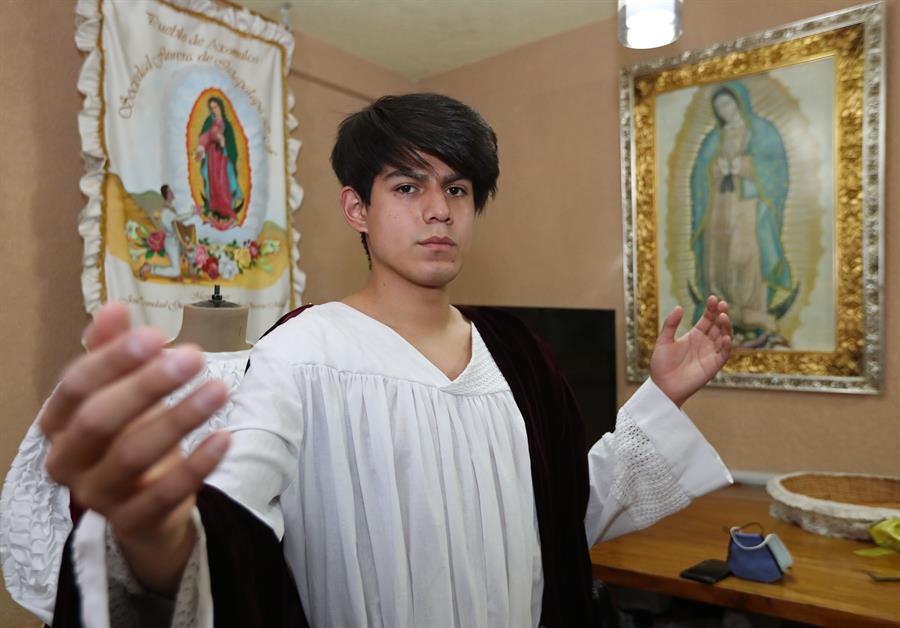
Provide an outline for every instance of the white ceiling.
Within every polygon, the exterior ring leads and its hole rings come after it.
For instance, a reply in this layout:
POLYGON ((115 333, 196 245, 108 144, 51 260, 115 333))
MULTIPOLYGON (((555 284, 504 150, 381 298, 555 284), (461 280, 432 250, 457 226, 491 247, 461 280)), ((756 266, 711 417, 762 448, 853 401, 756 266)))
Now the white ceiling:
POLYGON ((531 42, 615 15, 617 0, 237 0, 243 5, 274 20, 281 21, 281 7, 287 4, 291 26, 295 30, 315 36, 351 53, 397 72, 414 81, 450 70, 531 42))

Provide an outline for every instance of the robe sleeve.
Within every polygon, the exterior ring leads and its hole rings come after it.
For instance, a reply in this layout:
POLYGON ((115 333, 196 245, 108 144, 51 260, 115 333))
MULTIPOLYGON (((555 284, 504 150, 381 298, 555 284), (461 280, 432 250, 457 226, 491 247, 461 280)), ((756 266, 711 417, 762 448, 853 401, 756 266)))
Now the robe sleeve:
POLYGON ((208 130, 200 135, 198 139, 198 144, 208 151, 210 146, 214 142, 213 135, 213 127, 211 126, 208 130))
POLYGON ((223 461, 207 479, 207 484, 214 486, 254 514, 273 531, 280 541, 284 532, 284 523, 279 498, 290 483, 296 479, 299 470, 298 459, 303 433, 303 405, 300 392, 303 388, 296 379, 298 370, 293 367, 290 346, 277 328, 258 342, 251 351, 249 367, 233 400, 234 405, 227 419, 225 430, 231 433, 231 444, 223 461))
POLYGON ((591 449, 588 455, 590 492, 585 522, 585 529, 589 545, 644 528, 688 505, 692 499, 732 483, 731 475, 716 452, 688 417, 649 378, 619 411, 615 432, 604 435, 591 449))
MULTIPOLYGON (((180 610, 190 606, 194 624, 203 628, 226 626, 307 626, 297 590, 283 554, 282 541, 284 526, 279 497, 297 473, 297 458, 302 432, 302 406, 286 352, 275 333, 260 341, 251 353, 252 364, 241 383, 225 428, 232 433, 231 448, 198 495, 197 508, 201 525, 200 536, 207 539, 199 557, 200 574, 207 570, 208 578, 198 577, 195 601, 188 605, 181 598, 175 601, 176 620, 180 610)), ((54 627, 81 626, 104 628, 109 625, 108 579, 106 565, 105 520, 94 512, 82 520, 66 547, 58 586, 54 627), (95 622, 92 613, 98 608, 103 610, 95 622)))
MULTIPOLYGON (((203 521, 198 528, 198 548, 190 560, 173 607, 173 625, 202 628, 291 626, 309 628, 296 587, 284 558, 282 545, 271 530, 255 515, 213 487, 205 486, 198 495, 195 522, 203 521)), ((63 555, 55 607, 54 628, 105 628, 120 625, 109 620, 125 616, 145 618, 159 612, 159 607, 140 610, 149 600, 141 594, 124 597, 110 590, 130 587, 114 572, 108 575, 106 521, 96 513, 87 512, 67 542, 63 555), (122 603, 132 604, 132 609, 122 609, 122 603)))

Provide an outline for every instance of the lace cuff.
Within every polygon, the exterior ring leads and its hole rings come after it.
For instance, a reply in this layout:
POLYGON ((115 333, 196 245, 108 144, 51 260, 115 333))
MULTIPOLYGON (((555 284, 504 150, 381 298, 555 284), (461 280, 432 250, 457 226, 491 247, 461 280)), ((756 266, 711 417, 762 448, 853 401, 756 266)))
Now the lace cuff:
MULTIPOLYGON (((663 459, 665 464, 687 496, 692 499, 733 483, 732 476, 716 451, 686 414, 681 410, 649 378, 622 408, 619 421, 629 422, 642 433, 644 438, 663 459)), ((617 433, 620 428, 617 423, 617 433)))
POLYGON ((107 524, 105 536, 108 598, 110 625, 118 627, 170 626, 174 628, 192 628, 198 625, 198 584, 202 554, 202 535, 195 524, 195 545, 184 570, 177 594, 174 599, 148 591, 136 580, 110 528, 107 524))
POLYGON ((124 559, 103 517, 92 511, 86 512, 75 532, 72 548, 75 577, 81 601, 82 624, 87 628, 163 626, 169 625, 175 628, 212 628, 213 622, 211 591, 206 546, 206 538, 198 509, 194 508, 192 518, 197 536, 195 546, 187 564, 175 600, 154 595, 144 590, 135 579, 124 559))
POLYGON ((693 498, 731 483, 731 476, 716 452, 690 420, 649 378, 621 410, 617 421, 615 447, 616 468, 612 496, 628 510, 636 529, 644 528, 688 505, 693 498))
POLYGON ((731 477, 718 455, 693 424, 651 380, 647 380, 619 412, 615 433, 606 435, 591 448, 588 457, 591 490, 585 520, 585 529, 589 543, 606 540, 644 528, 688 505, 693 498, 731 483, 731 477))

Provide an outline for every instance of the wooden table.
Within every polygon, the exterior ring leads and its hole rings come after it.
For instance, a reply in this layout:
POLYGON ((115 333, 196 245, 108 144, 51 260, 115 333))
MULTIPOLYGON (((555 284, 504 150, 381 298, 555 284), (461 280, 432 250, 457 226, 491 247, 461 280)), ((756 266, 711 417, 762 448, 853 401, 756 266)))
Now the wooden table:
POLYGON ((762 488, 734 485, 698 499, 687 508, 643 531, 596 545, 591 550, 594 576, 609 584, 638 588, 719 605, 818 625, 851 626, 900 625, 900 582, 875 582, 865 571, 900 571, 900 554, 874 558, 856 556, 853 550, 874 546, 865 543, 821 536, 807 532, 796 526, 773 519, 768 513, 769 497, 762 488), (679 573, 687 567, 709 558, 725 559, 727 554, 727 528, 752 521, 762 523, 767 532, 777 532, 793 555, 794 565, 779 584, 764 584, 728 577, 713 586, 679 578, 679 573))

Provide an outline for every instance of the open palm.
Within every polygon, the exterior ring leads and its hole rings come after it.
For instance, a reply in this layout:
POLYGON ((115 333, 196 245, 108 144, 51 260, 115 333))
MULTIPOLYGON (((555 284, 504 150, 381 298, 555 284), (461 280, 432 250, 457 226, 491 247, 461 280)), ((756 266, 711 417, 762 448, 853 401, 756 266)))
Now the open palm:
POLYGON ((663 392, 679 406, 715 376, 728 359, 731 350, 733 333, 728 313, 728 304, 710 295, 703 315, 690 331, 676 339, 675 334, 683 316, 682 307, 676 307, 666 318, 651 359, 650 370, 652 379, 663 392))

